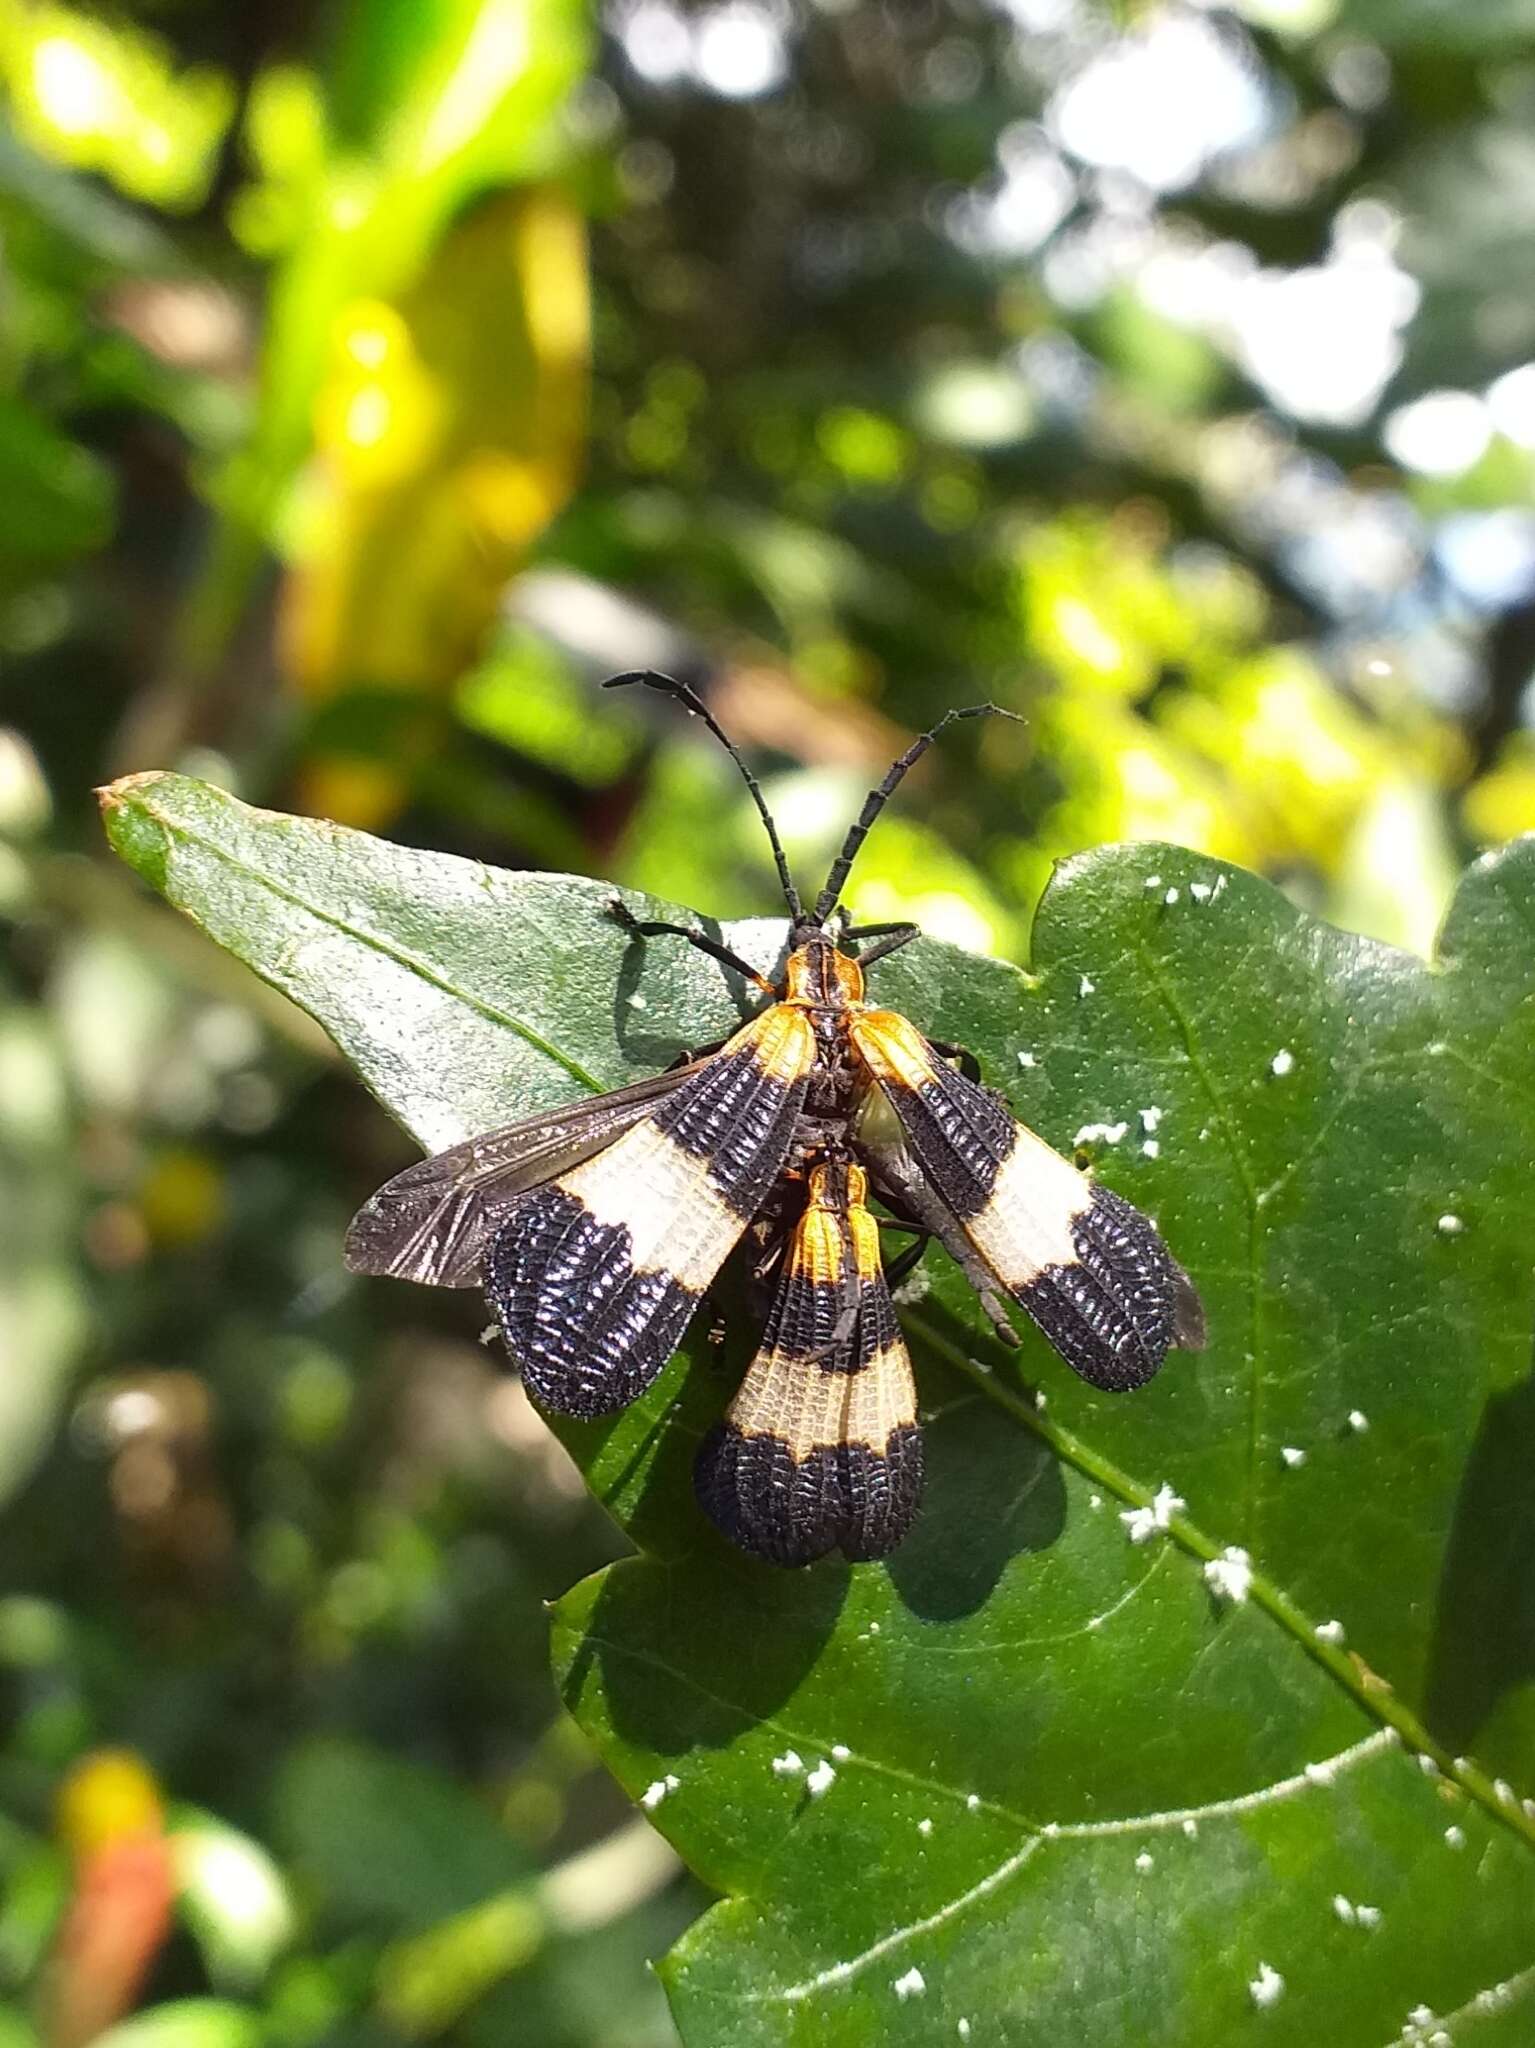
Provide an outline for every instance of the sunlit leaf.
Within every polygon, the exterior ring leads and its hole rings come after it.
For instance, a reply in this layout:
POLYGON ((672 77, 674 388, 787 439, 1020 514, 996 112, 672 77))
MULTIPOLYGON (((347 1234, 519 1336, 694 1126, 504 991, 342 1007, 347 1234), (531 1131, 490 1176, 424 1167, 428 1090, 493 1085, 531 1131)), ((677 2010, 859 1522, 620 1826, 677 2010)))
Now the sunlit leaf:
POLYGON ((186 1999, 155 2006, 97 2036, 94 2048, 256 2048, 263 2036, 258 2016, 253 2010, 217 1999, 186 1999))
POLYGON ((234 93, 227 77, 201 66, 177 70, 164 46, 141 32, 58 4, 26 5, 7 0, 0 7, 0 69, 21 134, 44 154, 80 170, 102 173, 133 197, 172 209, 194 206, 206 190, 216 151, 233 109, 234 93))
POLYGON ((295 1916, 285 1877, 265 1848, 252 1837, 207 1814, 186 1811, 173 1816, 172 1850, 178 1883, 178 1906, 200 1947, 212 1981, 221 1988, 240 1989, 259 1983, 293 1937, 295 1916))
MULTIPOLYGON (((924 942, 880 969, 877 991, 938 1035, 969 1043, 1031 1121, 1061 1147, 1093 1123, 1102 1176, 1152 1210, 1205 1291, 1213 1342, 1132 1400, 1091 1394, 1031 1335, 1014 1358, 985 1337, 968 1291, 934 1259, 929 1292, 906 1308, 930 1429, 932 1480, 920 1528, 887 1565, 783 1575, 731 1554, 693 1507, 686 1468, 723 1389, 700 1355, 611 1422, 563 1430, 595 1488, 648 1554, 582 1583, 559 1607, 555 1648, 568 1702, 694 1869, 727 1894, 664 1966, 684 2037, 702 2044, 1073 2039, 1086 2028, 1129 2040, 1377 2043, 1475 2023, 1488 2042, 1520 2041, 1535 1988, 1535 1821, 1520 1799, 1534 1784, 1535 1653, 1517 1580, 1519 1506, 1531 1452, 1531 1162, 1535 1157, 1535 840, 1476 867, 1458 893, 1435 968, 1307 919, 1255 879, 1168 847, 1109 850, 1068 866, 1044 899, 1033 938, 1034 978, 924 942)), ((601 920, 596 884, 500 873, 257 812, 177 777, 141 777, 111 793, 108 829, 140 873, 319 1017, 399 1116, 433 1144, 659 1062, 728 1022, 735 1001, 710 963, 671 947, 631 948, 601 920)), ((769 960, 783 928, 732 927, 731 941, 769 960)))
POLYGON ((499 197, 450 234, 396 309, 381 301, 356 301, 339 315, 331 367, 317 399, 317 449, 322 475, 305 511, 312 538, 287 595, 285 626, 290 666, 307 687, 323 693, 350 682, 408 688, 441 685, 456 677, 479 651, 507 578, 576 480, 585 422, 587 299, 584 228, 569 202, 546 187, 499 197))

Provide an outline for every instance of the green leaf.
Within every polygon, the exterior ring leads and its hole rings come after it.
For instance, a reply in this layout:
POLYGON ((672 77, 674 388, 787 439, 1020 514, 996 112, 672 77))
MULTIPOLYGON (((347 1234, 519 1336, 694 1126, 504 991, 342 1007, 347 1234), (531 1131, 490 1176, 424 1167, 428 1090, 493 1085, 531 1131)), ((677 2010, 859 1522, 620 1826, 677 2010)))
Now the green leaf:
MULTIPOLYGON (((687 1482, 693 1443, 724 1397, 719 1368, 676 1360, 646 1399, 605 1424, 563 1429, 598 1492, 649 1553, 580 1584, 558 1608, 555 1652, 568 1702, 619 1775, 702 1877, 728 1894, 662 1966, 685 2039, 705 2044, 1128 2040, 1139 2044, 1524 2042, 1535 2005, 1535 1769, 1535 1601, 1528 1589, 1535 1073, 1535 839, 1482 860, 1462 883, 1434 967, 1306 918, 1259 880, 1171 847, 1108 848, 1060 871, 1037 915, 1032 977, 923 942, 878 969, 875 990, 935 1035, 970 1044, 1025 1118, 1063 1150, 1094 1124, 1123 1134, 1085 1141, 1104 1179, 1153 1212, 1206 1295, 1213 1343, 1131 1398, 1092 1394, 1029 1332, 1016 1355, 993 1345, 963 1284, 932 1254, 929 1292, 905 1309, 929 1421, 931 1487, 919 1529, 887 1565, 780 1573, 736 1557, 703 1526, 687 1482), (1162 1488, 1164 1530, 1131 1540, 1162 1488)), ((493 871, 258 812, 176 777, 138 777, 108 793, 114 842, 169 897, 320 1019, 395 1113, 433 1145, 592 1085, 620 1082, 725 1029, 738 1005, 719 971, 678 947, 629 945, 601 919, 598 884, 493 871)), ((748 957, 770 960, 783 926, 729 927, 748 957)))
POLYGON ((96 2048, 256 2048, 263 2035, 257 2016, 249 2009, 215 1999, 187 1999, 156 2006, 125 2021, 97 2037, 96 2048))
POLYGON ((330 1914, 345 1923, 417 1930, 459 1913, 529 1876, 530 1859, 489 1813, 447 1777, 340 1738, 316 1738, 296 1750, 287 1761, 276 1790, 276 1830, 300 1879, 322 1898, 330 1914))
POLYGON ((180 1910, 198 1945, 211 1981, 221 1989, 245 1989, 260 1983, 294 1935, 294 1910, 283 1872, 260 1843, 212 1815, 186 1807, 175 1815, 173 1838, 180 1910))
POLYGON ((1345 0, 1336 27, 1377 40, 1389 49, 1417 47, 1439 52, 1465 52, 1490 58, 1520 55, 1535 37, 1535 7, 1530 0, 1477 0, 1475 7, 1446 8, 1434 0, 1345 0))
POLYGON ((74 557, 102 546, 112 528, 113 490, 110 474, 98 458, 48 425, 34 409, 0 395, 0 554, 6 564, 5 580, 13 585, 56 569, 74 557))

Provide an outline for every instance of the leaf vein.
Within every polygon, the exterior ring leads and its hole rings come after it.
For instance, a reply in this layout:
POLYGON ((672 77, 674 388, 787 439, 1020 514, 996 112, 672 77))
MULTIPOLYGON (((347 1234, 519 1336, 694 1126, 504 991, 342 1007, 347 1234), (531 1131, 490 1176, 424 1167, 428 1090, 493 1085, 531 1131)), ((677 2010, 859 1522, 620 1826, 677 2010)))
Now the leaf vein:
MULTIPOLYGON (((182 838, 217 861, 256 882, 263 889, 326 926, 411 972, 424 982, 518 1036, 593 1092, 601 1092, 605 1084, 560 1050, 531 1025, 480 996, 457 985, 407 950, 310 902, 305 896, 176 818, 172 818, 141 795, 135 799, 173 839, 182 838)), ((180 906, 200 924, 204 920, 184 905, 180 906)))

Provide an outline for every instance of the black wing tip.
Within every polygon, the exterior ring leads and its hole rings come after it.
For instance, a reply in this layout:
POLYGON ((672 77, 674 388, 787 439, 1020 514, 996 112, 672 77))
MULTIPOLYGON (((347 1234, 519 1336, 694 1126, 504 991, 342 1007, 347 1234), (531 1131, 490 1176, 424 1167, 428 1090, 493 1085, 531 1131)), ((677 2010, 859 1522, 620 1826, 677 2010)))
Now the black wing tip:
POLYGON ((1015 1296, 1063 1359, 1084 1381, 1103 1392, 1128 1393, 1145 1386, 1161 1370, 1170 1349, 1201 1350, 1207 1341, 1203 1307, 1191 1281, 1172 1258, 1154 1224, 1125 1198, 1095 1181, 1090 1201, 1073 1222, 1077 1260, 1047 1268, 1015 1296))
POLYGON ((920 1427, 913 1424, 896 1429, 882 1448, 855 1441, 821 1448, 795 1462, 784 1439, 744 1432, 724 1421, 706 1436, 694 1465, 695 1488, 701 1507, 721 1533, 750 1557, 787 1568, 809 1565, 839 1550, 849 1562, 873 1561, 889 1555, 908 1534, 921 1497, 923 1465, 920 1427))
POLYGON ((347 1271, 358 1276, 404 1280, 417 1284, 462 1288, 479 1283, 481 1256, 477 1246, 426 1231, 422 1225, 430 1219, 401 1205, 394 1182, 390 1183, 358 1211, 348 1226, 342 1242, 342 1263, 347 1271), (396 1200, 384 1201, 394 1193, 396 1200))
POLYGON ((343 1239, 341 1253, 344 1268, 352 1274, 374 1276, 386 1272, 387 1268, 379 1263, 379 1252, 376 1244, 375 1229, 370 1213, 372 1207, 371 1200, 351 1219, 343 1239))
POLYGON ((485 1293, 508 1350, 536 1404, 551 1413, 588 1421, 614 1413, 638 1399, 662 1372, 698 1307, 701 1297, 662 1270, 633 1267, 628 1229, 596 1219, 577 1196, 555 1186, 539 1189, 493 1237, 484 1268, 485 1293))

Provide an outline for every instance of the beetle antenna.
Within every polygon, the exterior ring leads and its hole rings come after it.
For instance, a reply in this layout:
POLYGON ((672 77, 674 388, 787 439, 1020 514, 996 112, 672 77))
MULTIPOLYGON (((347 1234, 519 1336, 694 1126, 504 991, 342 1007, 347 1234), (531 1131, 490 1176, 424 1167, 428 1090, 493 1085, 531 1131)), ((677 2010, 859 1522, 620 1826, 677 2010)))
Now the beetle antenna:
POLYGON ((797 924, 804 921, 803 906, 790 874, 786 857, 761 788, 738 750, 725 733, 695 690, 687 683, 658 671, 642 670, 615 675, 604 682, 604 689, 639 684, 676 697, 690 714, 699 717, 728 753, 749 789, 769 838, 779 879, 792 918, 797 924))
POLYGON ((1017 713, 989 703, 948 710, 931 729, 921 735, 891 766, 881 783, 869 791, 859 816, 853 823, 818 899, 813 914, 814 923, 823 925, 837 904, 858 851, 885 804, 911 768, 952 722, 995 714, 1025 724, 1017 713))

